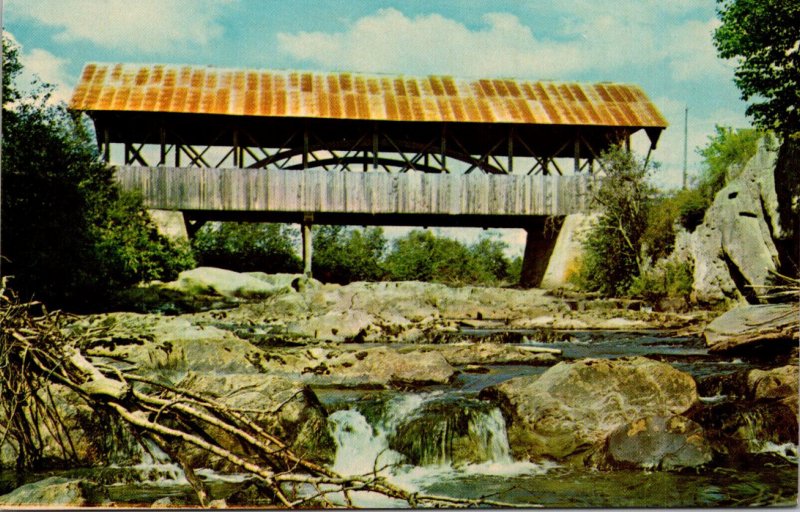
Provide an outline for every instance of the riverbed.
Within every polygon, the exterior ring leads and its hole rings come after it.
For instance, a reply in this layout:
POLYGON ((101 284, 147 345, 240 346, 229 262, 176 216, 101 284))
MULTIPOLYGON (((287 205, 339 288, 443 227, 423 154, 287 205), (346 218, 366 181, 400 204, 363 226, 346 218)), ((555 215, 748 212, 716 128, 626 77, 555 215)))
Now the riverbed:
MULTIPOLYGON (((465 498, 484 497, 503 502, 551 507, 679 507, 796 505, 798 486, 797 443, 777 444, 755 440, 751 451, 727 467, 716 462, 699 468, 665 471, 656 468, 600 470, 548 460, 534 462, 514 460, 508 443, 505 420, 498 406, 480 398, 481 391, 511 378, 544 373, 548 366, 519 364, 461 366, 452 382, 409 389, 359 389, 318 386, 313 389, 328 413, 328 426, 338 447, 332 469, 346 475, 376 471, 409 490, 465 498), (402 446, 404 455, 392 448, 402 446)), ((564 331, 561 341, 544 343, 528 340, 526 331, 516 331, 524 341, 519 345, 561 350, 563 360, 641 356, 662 361, 690 374, 699 382, 711 377, 787 364, 790 357, 761 359, 708 353, 702 339, 655 330, 631 332, 603 331, 564 331)), ((120 506, 141 506, 168 497, 171 505, 194 505, 198 503, 180 468, 164 457, 153 457, 134 468, 100 468, 40 473, 23 477, 9 471, 0 474, 0 495, 26 482, 53 475, 87 478, 103 483, 112 502, 120 506)), ((246 476, 200 471, 198 475, 208 483, 213 499, 225 499, 249 482, 246 476)), ((353 504, 371 507, 406 506, 382 496, 354 493, 353 504)), ((701 403, 718 403, 733 399, 722 394, 700 395, 701 403)), ((463 334, 476 338, 496 332, 489 330, 463 330, 463 334)), ((331 496, 334 503, 345 504, 341 497, 331 496)))

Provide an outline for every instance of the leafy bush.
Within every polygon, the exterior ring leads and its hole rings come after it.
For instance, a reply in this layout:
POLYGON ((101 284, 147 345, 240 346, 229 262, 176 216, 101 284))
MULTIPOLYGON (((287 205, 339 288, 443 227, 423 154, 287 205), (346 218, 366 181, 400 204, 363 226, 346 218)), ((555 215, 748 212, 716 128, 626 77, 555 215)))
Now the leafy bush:
POLYGON ((158 232, 136 196, 123 194, 113 182, 111 169, 100 160, 89 128, 80 117, 72 115, 63 105, 50 106, 47 86, 27 97, 14 87, 13 77, 23 69, 17 58, 18 49, 3 37, 2 235, 3 275, 14 275, 13 284, 23 299, 36 298, 56 307, 77 310, 94 309, 109 304, 109 299, 120 290, 141 281, 173 278, 177 272, 192 264, 192 259, 186 248, 176 248, 158 232))
POLYGON ((680 226, 692 233, 702 221, 708 204, 698 189, 687 189, 674 191, 654 198, 652 206, 649 210, 646 228, 641 240, 643 250, 650 261, 654 262, 669 255, 673 251, 676 232, 676 227, 680 226))
POLYGON ((689 262, 666 261, 661 265, 645 269, 642 273, 633 279, 629 291, 632 296, 644 299, 652 303, 656 303, 665 298, 675 298, 682 299, 688 303, 693 287, 693 268, 689 262))
POLYGON ((469 284, 496 285, 502 282, 517 282, 519 278, 519 269, 512 268, 512 264, 505 254, 506 244, 490 234, 484 234, 475 243, 470 246, 446 237, 437 236, 426 230, 413 230, 409 234, 394 241, 390 253, 386 256, 385 265, 388 280, 414 280, 436 282, 454 285, 469 284))
POLYGON ((605 175, 596 189, 592 191, 592 200, 601 210, 598 221, 588 232, 583 242, 584 256, 577 280, 582 288, 612 296, 625 295, 634 277, 641 273, 643 260, 640 248, 646 229, 654 191, 647 183, 648 169, 630 153, 620 148, 613 148, 602 155, 601 160, 605 175))
POLYGON ((383 259, 386 246, 386 241, 382 229, 378 227, 360 229, 341 226, 317 226, 314 231, 312 269, 314 277, 325 282, 333 282, 343 284, 355 281, 378 281, 384 278, 386 273, 383 267, 383 259))
POLYGON ((240 272, 259 271, 276 273, 281 272, 295 273, 302 270, 302 264, 294 249, 297 234, 290 226, 278 224, 231 222, 206 224, 197 232, 192 242, 198 264, 223 268, 240 272))

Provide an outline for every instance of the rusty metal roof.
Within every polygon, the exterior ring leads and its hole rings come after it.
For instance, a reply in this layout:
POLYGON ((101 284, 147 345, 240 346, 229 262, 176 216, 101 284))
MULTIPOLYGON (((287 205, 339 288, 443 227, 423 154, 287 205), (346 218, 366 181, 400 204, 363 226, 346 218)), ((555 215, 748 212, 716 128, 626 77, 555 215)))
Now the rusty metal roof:
POLYGON ((346 119, 381 121, 408 121, 576 125, 663 128, 667 126, 666 120, 638 86, 612 83, 589 84, 529 81, 506 79, 460 79, 447 76, 418 77, 315 72, 225 69, 199 66, 110 64, 88 63, 85 67, 70 104, 75 110, 217 114, 249 116, 346 119))

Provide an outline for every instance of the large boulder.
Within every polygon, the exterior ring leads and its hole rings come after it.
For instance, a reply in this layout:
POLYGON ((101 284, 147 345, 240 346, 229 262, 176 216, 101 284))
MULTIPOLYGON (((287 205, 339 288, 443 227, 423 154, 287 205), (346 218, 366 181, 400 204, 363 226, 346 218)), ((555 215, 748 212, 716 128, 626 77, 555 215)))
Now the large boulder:
MULTIPOLYGON (((237 374, 218 375, 207 373, 190 373, 176 386, 216 401, 233 410, 246 411, 246 415, 263 429, 285 442, 294 453, 318 463, 331 463, 335 455, 335 444, 327 428, 327 413, 311 389, 293 380, 271 375, 237 374)), ((218 469, 230 469, 225 462, 202 450, 184 445, 181 449, 186 460, 194 467, 208 467, 218 469)), ((248 453, 249 447, 243 446, 228 433, 213 426, 204 425, 200 434, 213 439, 232 452, 241 455, 248 453)))
POLYGON ((573 362, 562 362, 549 369, 540 376, 528 376, 512 379, 484 391, 481 396, 499 401, 507 419, 509 442, 516 459, 538 459, 543 457, 581 460, 595 452, 612 432, 622 425, 647 416, 670 416, 683 414, 698 400, 695 382, 691 376, 667 364, 640 357, 613 359, 585 359, 573 362))
POLYGON ((711 461, 712 451, 701 426, 686 417, 680 416, 651 416, 645 418, 641 418, 620 427, 609 436, 606 447, 607 459, 615 467, 671 470, 683 468, 700 466, 711 461))
POLYGON ((246 299, 263 298, 290 291, 291 287, 287 286, 286 279, 279 278, 265 278, 266 274, 256 274, 250 275, 229 270, 212 267, 200 267, 179 273, 178 281, 168 284, 172 288, 186 293, 197 294, 214 294, 229 298, 242 298, 246 299))
POLYGON ((797 341, 800 334, 800 309, 797 304, 776 304, 772 305, 751 305, 737 307, 723 314, 708 324, 704 333, 709 350, 715 352, 721 352, 733 350, 757 344, 762 347, 764 343, 792 342, 785 345, 797 345, 797 341))
POLYGON ((85 480, 76 480, 59 477, 49 477, 49 478, 21 486, 6 495, 0 496, 0 506, 11 507, 80 507, 104 505, 109 503, 108 496, 104 489, 96 484, 85 480))
POLYGON ((780 215, 781 206, 776 189, 774 175, 779 154, 763 139, 756 154, 737 177, 717 193, 712 204, 707 211, 703 222, 692 234, 692 257, 694 261, 694 289, 697 300, 704 302, 715 302, 727 299, 756 302, 758 298, 752 287, 767 285, 772 273, 781 270, 781 256, 774 240, 787 238, 786 219, 780 215))

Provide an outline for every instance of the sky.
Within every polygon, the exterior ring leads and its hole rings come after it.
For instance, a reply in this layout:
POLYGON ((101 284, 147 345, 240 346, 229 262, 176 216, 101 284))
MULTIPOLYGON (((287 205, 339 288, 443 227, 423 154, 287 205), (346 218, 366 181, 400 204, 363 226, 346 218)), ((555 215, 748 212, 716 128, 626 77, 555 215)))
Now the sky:
MULTIPOLYGON (((718 59, 711 39, 717 25, 716 0, 395 0, 7 0, 3 2, 3 28, 20 46, 25 72, 20 81, 23 86, 35 75, 56 87, 55 99, 68 101, 85 62, 167 63, 242 68, 364 72, 413 75, 446 74, 464 78, 487 77, 588 82, 608 81, 639 84, 670 123, 651 158, 662 164, 652 180, 663 188, 680 187, 684 160, 684 110, 688 107, 688 175, 696 175, 701 165, 696 149, 705 145, 715 126, 748 127, 744 104, 733 82, 734 63, 718 59)), ((634 149, 646 152, 647 140, 643 133, 634 139, 634 149)))

